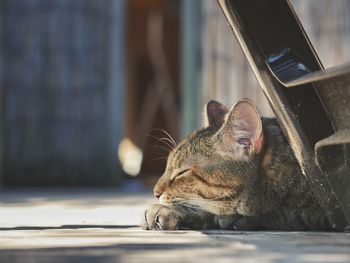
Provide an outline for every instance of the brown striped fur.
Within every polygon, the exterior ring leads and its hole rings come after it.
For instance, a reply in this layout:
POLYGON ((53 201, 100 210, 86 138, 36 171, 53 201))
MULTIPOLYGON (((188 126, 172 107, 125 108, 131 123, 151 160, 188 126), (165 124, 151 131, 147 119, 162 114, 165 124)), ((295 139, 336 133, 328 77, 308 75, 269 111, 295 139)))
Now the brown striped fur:
POLYGON ((143 226, 146 229, 197 229, 214 228, 237 229, 302 230, 326 230, 330 229, 327 218, 315 199, 308 183, 303 175, 290 147, 275 119, 260 118, 254 104, 250 101, 245 99, 237 103, 230 111, 219 102, 212 101, 208 103, 206 117, 208 126, 192 133, 173 149, 169 155, 165 172, 158 181, 154 189, 155 194, 159 199, 159 204, 151 206, 146 210, 143 226))

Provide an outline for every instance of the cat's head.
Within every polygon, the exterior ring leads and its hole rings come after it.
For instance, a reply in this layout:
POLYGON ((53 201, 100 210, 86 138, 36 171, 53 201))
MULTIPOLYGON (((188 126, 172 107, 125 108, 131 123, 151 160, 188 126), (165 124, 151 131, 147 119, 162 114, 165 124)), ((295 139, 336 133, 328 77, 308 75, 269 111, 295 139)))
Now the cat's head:
POLYGON ((255 185, 258 179, 259 157, 263 144, 262 122, 258 112, 253 103, 247 99, 242 99, 230 110, 218 102, 212 100, 207 104, 205 113, 206 127, 192 133, 188 136, 170 152, 165 172, 158 181, 154 189, 154 195, 158 198, 160 203, 165 205, 180 204, 191 207, 197 207, 215 214, 231 214, 254 215, 258 208, 257 205, 251 204, 256 199, 255 192, 255 185))

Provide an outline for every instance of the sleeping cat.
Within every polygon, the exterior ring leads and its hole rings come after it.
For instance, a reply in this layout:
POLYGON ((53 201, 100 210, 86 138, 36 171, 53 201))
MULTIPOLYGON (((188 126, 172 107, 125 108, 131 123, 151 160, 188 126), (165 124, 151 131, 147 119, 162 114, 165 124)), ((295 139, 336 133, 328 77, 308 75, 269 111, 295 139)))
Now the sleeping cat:
POLYGON ((192 133, 171 151, 168 157, 166 169, 154 188, 154 194, 159 200, 159 204, 152 205, 145 211, 143 229, 173 230, 178 229, 210 229, 214 228, 244 230, 327 230, 332 229, 323 211, 316 200, 305 177, 304 177, 291 149, 275 119, 261 118, 253 102, 247 99, 242 99, 230 110, 218 102, 210 101, 206 107, 206 127, 192 133))

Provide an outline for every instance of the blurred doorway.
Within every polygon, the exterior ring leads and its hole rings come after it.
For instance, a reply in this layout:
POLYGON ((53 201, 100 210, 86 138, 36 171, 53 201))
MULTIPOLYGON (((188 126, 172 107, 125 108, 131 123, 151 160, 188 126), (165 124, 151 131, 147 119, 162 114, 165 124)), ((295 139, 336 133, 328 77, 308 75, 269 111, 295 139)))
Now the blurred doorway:
POLYGON ((140 149, 142 156, 128 158, 131 163, 129 168, 128 160, 124 160, 125 170, 131 177, 137 175, 145 185, 153 186, 156 180, 164 170, 167 155, 172 143, 169 135, 176 140, 178 139, 179 121, 179 51, 179 29, 180 1, 172 0, 154 0, 150 1, 130 0, 127 4, 127 34, 126 38, 127 58, 127 85, 126 94, 127 100, 126 113, 126 137, 136 147, 140 149), (140 162, 135 165, 135 158, 140 162))

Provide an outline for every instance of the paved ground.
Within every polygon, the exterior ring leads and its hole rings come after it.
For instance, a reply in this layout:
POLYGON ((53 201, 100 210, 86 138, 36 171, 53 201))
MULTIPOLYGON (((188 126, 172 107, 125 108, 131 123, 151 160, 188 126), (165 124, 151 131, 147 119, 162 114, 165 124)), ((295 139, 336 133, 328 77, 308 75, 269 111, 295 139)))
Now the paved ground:
POLYGON ((180 231, 172 232, 142 231, 137 226, 144 208, 153 201, 149 194, 121 194, 111 190, 74 190, 58 191, 18 191, 0 192, 0 262, 129 262, 267 262, 350 262, 350 234, 342 233, 298 232, 246 232, 224 231, 180 231))

